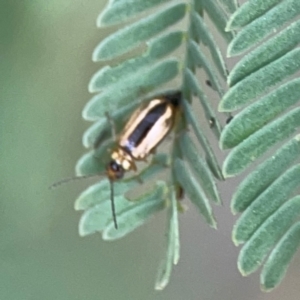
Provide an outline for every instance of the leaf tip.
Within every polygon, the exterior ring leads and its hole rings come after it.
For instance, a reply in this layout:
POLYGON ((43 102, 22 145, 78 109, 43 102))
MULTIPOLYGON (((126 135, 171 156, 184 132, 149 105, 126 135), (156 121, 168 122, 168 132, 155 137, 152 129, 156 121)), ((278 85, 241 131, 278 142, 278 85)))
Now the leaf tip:
POLYGON ((221 198, 219 194, 217 193, 216 192, 215 199, 215 204, 218 205, 223 205, 223 203, 221 198))
POLYGON ((110 3, 98 16, 96 20, 96 25, 99 29, 100 28, 106 25, 106 22, 102 20, 106 20, 105 19, 106 14, 110 7, 110 3))
POLYGON ((98 62, 100 60, 99 57, 99 47, 97 46, 94 50, 92 54, 92 61, 94 62, 98 62))
POLYGON ((167 286, 168 282, 159 282, 155 284, 155 290, 160 291, 161 291, 167 286))
POLYGON ((220 102, 218 107, 218 111, 221 112, 229 112, 231 111, 229 107, 227 107, 227 101, 225 100, 225 96, 223 96, 223 98, 220 102))
MULTIPOLYGON (((223 134, 221 134, 219 142, 219 148, 222 150, 226 150, 226 147, 224 141, 223 134)), ((224 129, 223 130, 224 132, 224 129)))
POLYGON ((224 165, 223 164, 223 168, 222 173, 225 180, 228 178, 232 177, 235 176, 230 173, 228 173, 224 165))
POLYGON ((95 82, 91 81, 90 81, 88 85, 88 92, 90 93, 101 92, 99 90, 95 89, 95 82))
POLYGON ((79 223, 78 229, 78 233, 80 237, 84 237, 93 233, 95 232, 91 232, 86 230, 84 224, 85 226, 84 222, 83 217, 82 217, 79 223))
POLYGON ((294 137, 294 138, 296 141, 300 141, 300 134, 299 134, 294 137))
POLYGON ((231 164, 230 157, 231 159, 232 150, 227 156, 224 161, 223 163, 222 170, 223 175, 225 179, 232 177, 233 177, 238 173, 231 164))
POLYGON ((88 233, 84 232, 84 231, 80 229, 79 228, 78 233, 80 237, 84 237, 88 235, 88 233))
POLYGON ((231 212, 234 216, 235 215, 239 212, 237 210, 235 204, 232 200, 230 206, 231 212))
POLYGON ((249 275, 249 273, 245 271, 240 261, 238 261, 237 266, 238 269, 241 274, 241 275, 245 277, 249 275))
POLYGON ((102 14, 100 14, 97 18, 96 22, 96 26, 99 28, 101 27, 102 23, 102 14))
POLYGON ((231 28, 232 24, 232 19, 233 21, 232 16, 228 21, 226 25, 224 30, 225 32, 229 32, 233 30, 232 26, 231 28))
POLYGON ((179 255, 175 256, 174 255, 173 264, 176 265, 179 263, 179 259, 180 259, 179 255))
POLYGON ((216 221, 213 217, 212 219, 212 223, 211 221, 210 227, 211 227, 216 230, 218 229, 218 226, 216 221))
POLYGON ((108 222, 105 228, 102 233, 102 239, 105 241, 111 241, 115 239, 113 234, 111 234, 117 230, 114 227, 112 220, 109 222, 108 222))
POLYGON ((76 199, 74 205, 74 209, 75 211, 79 211, 83 209, 81 206, 81 198, 80 197, 76 199))
POLYGON ((241 242, 237 237, 236 229, 234 226, 232 233, 232 240, 234 244, 234 245, 238 247, 241 243, 241 242))
POLYGON ((232 51, 232 47, 233 49, 232 44, 234 43, 230 42, 229 46, 228 44, 226 55, 228 59, 229 58, 235 55, 234 54, 232 51))
POLYGON ((268 287, 264 285, 266 284, 262 283, 261 282, 260 287, 261 291, 266 292, 270 292, 276 287, 268 287))
POLYGON ((230 24, 228 22, 224 30, 226 32, 230 32, 231 30, 230 24))

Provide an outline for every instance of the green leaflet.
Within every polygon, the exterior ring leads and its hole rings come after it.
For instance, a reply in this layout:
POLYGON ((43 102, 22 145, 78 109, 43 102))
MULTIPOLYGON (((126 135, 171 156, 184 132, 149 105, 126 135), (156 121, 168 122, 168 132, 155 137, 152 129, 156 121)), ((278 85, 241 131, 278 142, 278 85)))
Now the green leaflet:
POLYGON ((236 10, 238 6, 237 1, 238 0, 219 0, 220 3, 222 3, 226 11, 230 14, 234 13, 236 10))
POLYGON ((212 209, 206 196, 201 187, 192 175, 188 169, 183 161, 177 158, 175 162, 174 168, 176 176, 176 178, 184 190, 191 202, 198 208, 200 213, 202 214, 206 221, 212 228, 216 228, 217 224, 213 215, 212 209))
MULTIPOLYGON (((169 165, 168 156, 164 154, 158 154, 153 157, 150 165, 144 169, 138 174, 123 180, 114 183, 114 193, 116 196, 123 195, 128 191, 133 188, 141 184, 141 181, 146 181, 163 170, 165 166, 169 165)), ((77 199, 75 203, 75 210, 85 210, 95 205, 99 204, 108 199, 110 199, 110 185, 108 179, 105 179, 96 184, 90 187, 81 194, 77 199)))
POLYGON ((187 101, 183 100, 183 104, 185 116, 188 122, 190 123, 194 130, 195 134, 205 153, 207 162, 211 170, 215 177, 221 180, 223 180, 223 176, 216 158, 208 141, 195 118, 190 105, 187 101))
POLYGON ((111 86, 102 93, 96 95, 88 102, 83 111, 83 118, 87 120, 94 121, 105 116, 105 112, 112 112, 118 108, 133 102, 134 101, 139 102, 138 100, 143 93, 152 91, 158 87, 176 77, 179 70, 179 62, 175 59, 170 58, 158 63, 153 66, 136 73, 137 74, 125 78, 117 84, 111 86))
POLYGON ((291 227, 284 235, 277 245, 275 246, 267 260, 262 270, 260 279, 263 290, 268 291, 272 290, 275 287, 281 282, 294 255, 300 245, 300 221, 291 227))
POLYGON ((179 141, 181 151, 184 155, 184 159, 188 161, 190 167, 193 171, 201 185, 206 195, 213 201, 218 204, 221 204, 221 200, 214 180, 210 170, 207 165, 198 152, 193 142, 189 137, 186 132, 181 135, 179 141))
POLYGON ((173 236, 172 240, 173 252, 173 264, 176 265, 178 264, 180 256, 180 246, 179 229, 178 210, 177 203, 177 199, 175 189, 172 189, 171 194, 171 203, 170 222, 170 232, 173 236))
POLYGON ((279 142, 284 140, 294 133, 300 125, 300 107, 290 111, 285 115, 279 118, 268 124, 261 129, 254 133, 248 138, 242 142, 232 150, 226 158, 223 165, 223 173, 225 177, 229 177, 237 175, 243 171, 253 162, 268 150, 274 145, 279 142))
MULTIPOLYGON (((103 116, 99 121, 95 122, 92 126, 87 129, 83 136, 83 145, 87 148, 95 147, 97 144, 101 145, 108 137, 111 138, 112 136, 112 132, 111 125, 107 118, 103 116)), ((133 102, 112 112, 110 115, 111 119, 113 120, 116 131, 119 132, 122 130, 126 120, 128 119, 129 115, 138 104, 139 103, 133 102)))
POLYGON ((238 267, 240 271, 243 275, 247 275, 255 271, 262 263, 264 259, 267 255, 269 251, 294 222, 300 214, 300 195, 289 200, 284 204, 272 215, 259 227, 247 243, 243 247, 240 252, 238 260, 238 267))
POLYGON ((240 6, 230 18, 228 22, 226 27, 226 31, 229 31, 240 28, 246 25, 264 14, 269 10, 275 5, 279 3, 282 0, 263 0, 265 1, 257 0, 246 1, 241 7, 240 6))
POLYGON ((130 4, 128 1, 124 1, 112 2, 102 11, 97 20, 97 24, 99 27, 117 24, 123 22, 136 15, 148 9, 160 4, 171 1, 169 0, 146 0, 148 1, 140 0, 130 0, 130 4))
POLYGON ((191 12, 191 17, 192 27, 198 37, 200 38, 204 45, 206 45, 209 49, 213 61, 218 70, 220 75, 224 78, 226 78, 228 73, 225 63, 220 50, 213 36, 209 30, 202 17, 198 14, 193 12, 192 14, 191 12))
POLYGON ((237 221, 234 227, 232 235, 233 241, 237 245, 246 241, 256 232, 261 224, 275 211, 286 201, 287 197, 293 193, 295 189, 300 186, 300 165, 298 164, 288 170, 281 176, 276 180, 256 199, 250 204, 237 221))
POLYGON ((165 258, 162 260, 159 267, 157 276, 155 284, 155 290, 162 290, 166 287, 169 282, 169 279, 171 275, 173 263, 173 239, 174 239, 172 231, 168 231, 168 242, 166 254, 165 258))
POLYGON ((110 139, 102 143, 102 144, 99 148, 89 152, 83 155, 78 161, 76 165, 75 169, 77 176, 96 174, 103 175, 106 165, 110 160, 110 155, 108 150, 113 148, 112 147, 114 146, 115 142, 110 139))
POLYGON ((232 87, 224 96, 222 100, 219 105, 219 111, 234 111, 254 101, 255 98, 259 96, 263 93, 267 91, 276 84, 297 72, 300 68, 300 49, 296 48, 273 62, 253 73, 232 87))
POLYGON ((234 35, 230 32, 225 32, 226 22, 227 24, 227 18, 225 14, 225 13, 217 2, 217 1, 197 0, 196 2, 202 3, 201 4, 201 5, 207 13, 217 28, 220 33, 227 42, 231 41, 234 35))
POLYGON ((212 84, 212 86, 218 93, 221 98, 224 94, 224 91, 221 85, 218 77, 217 74, 212 66, 210 62, 202 51, 198 44, 193 41, 190 41, 188 45, 188 51, 190 51, 190 55, 193 61, 194 65, 195 66, 203 68, 208 76, 208 77, 212 84))
POLYGON ((220 146, 223 149, 232 148, 236 146, 255 132, 264 126, 269 122, 292 106, 300 102, 300 79, 298 78, 280 86, 275 90, 249 106, 236 115, 228 125, 226 125, 221 135, 220 146))
POLYGON ((91 187, 81 195, 77 202, 77 209, 84 207, 85 211, 81 218, 79 225, 79 233, 83 236, 105 230, 106 239, 114 239, 123 236, 131 231, 144 222, 149 215, 162 207, 157 203, 161 200, 166 188, 165 183, 161 183, 157 184, 154 190, 136 199, 129 201, 123 194, 135 185, 137 184, 133 180, 125 185, 123 181, 120 186, 115 182, 115 206, 118 225, 123 226, 118 233, 113 232, 116 230, 111 229, 111 223, 115 227, 112 218, 110 194, 109 183, 104 186, 105 182, 104 180, 97 185, 91 187), (107 188, 105 189, 99 188, 100 186, 107 188), (127 223, 122 225, 122 222, 127 223))
POLYGON ((146 52, 141 55, 131 59, 127 60, 120 64, 114 67, 108 66, 101 68, 92 78, 89 84, 89 92, 98 92, 108 87, 113 84, 116 84, 120 81, 129 76, 133 76, 136 72, 140 72, 144 68, 148 66, 156 63, 158 59, 162 58, 176 49, 182 44, 185 34, 184 32, 180 31, 174 31, 160 36, 153 39, 147 42, 147 48, 146 52))
POLYGON ((131 232, 135 229, 140 226, 154 214, 159 211, 163 209, 165 206, 166 184, 163 182, 159 182, 154 190, 145 194, 138 199, 134 200, 135 204, 129 206, 123 210, 117 215, 118 229, 115 229, 114 224, 112 220, 108 223, 103 232, 102 236, 104 240, 113 240, 121 238, 131 232))
POLYGON ((169 208, 168 218, 168 222, 167 237, 168 235, 167 244, 167 249, 165 258, 162 261, 158 273, 155 285, 155 290, 163 290, 166 286, 168 284, 172 269, 172 265, 178 263, 179 259, 179 253, 180 249, 179 238, 178 216, 177 203, 176 196, 174 190, 171 193, 171 204, 169 208))
POLYGON ((214 121, 214 125, 212 128, 212 130, 217 138, 219 139, 219 138, 221 134, 222 128, 213 109, 211 108, 208 97, 206 95, 202 87, 196 77, 194 73, 193 73, 188 69, 185 70, 185 75, 184 79, 186 87, 190 90, 189 91, 196 95, 200 102, 204 112, 206 118, 208 122, 213 119, 214 121))
POLYGON ((231 55, 235 55, 240 54, 259 43, 262 39, 271 34, 287 22, 291 20, 295 17, 300 14, 300 2, 297 0, 286 0, 281 2, 270 10, 260 17, 254 20, 249 24, 242 29, 236 36, 230 45, 228 51, 231 55))
POLYGON ((268 159, 262 163, 240 183, 237 189, 232 197, 231 204, 231 209, 233 213, 241 212, 245 210, 251 203, 254 200, 276 179, 294 162, 300 157, 300 135, 298 135, 284 145, 273 155, 268 159))
MULTIPOLYGON (((75 210, 86 210, 90 208, 99 204, 101 204, 107 200, 110 196, 110 184, 108 179, 103 179, 98 183, 91 186, 82 192, 76 200, 74 206, 75 210)), ((126 191, 126 187, 123 186, 122 181, 115 185, 115 191, 114 191, 116 198, 119 194, 117 190, 116 192, 116 187, 124 187, 124 192, 121 192, 123 195, 126 191)))
POLYGON ((161 32, 179 21, 184 17, 186 10, 186 4, 180 3, 153 14, 147 17, 125 27, 115 32, 109 36, 104 39, 95 49, 93 55, 93 60, 107 60, 115 58, 120 55, 125 53, 139 45, 142 42, 161 32))
MULTIPOLYGON (((230 73, 228 77, 228 83, 230 87, 234 85, 252 73, 265 66, 271 62, 276 60, 288 52, 292 50, 295 46, 299 44, 300 40, 299 32, 300 30, 300 19, 290 25, 279 33, 259 46, 255 49, 243 57, 234 67, 230 73)), ((229 51, 234 51, 234 49, 229 47, 229 51)))
MULTIPOLYGON (((96 232, 100 232, 104 230, 106 226, 112 219, 112 215, 110 198, 106 198, 103 202, 92 207, 86 210, 83 214, 80 219, 79 226, 79 233, 82 237, 96 232)), ((114 200, 115 202, 115 206, 117 218, 121 211, 125 209, 134 205, 134 202, 130 201, 123 196, 116 196, 114 200)))

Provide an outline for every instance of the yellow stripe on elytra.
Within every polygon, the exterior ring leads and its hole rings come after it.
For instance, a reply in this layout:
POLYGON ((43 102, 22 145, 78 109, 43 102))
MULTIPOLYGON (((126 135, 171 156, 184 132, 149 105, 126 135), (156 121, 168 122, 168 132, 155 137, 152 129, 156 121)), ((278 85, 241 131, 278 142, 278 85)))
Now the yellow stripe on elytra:
POLYGON ((160 104, 166 102, 162 99, 154 99, 141 108, 137 109, 132 115, 124 129, 120 135, 119 143, 123 145, 126 140, 128 139, 131 134, 142 121, 151 109, 156 106, 160 104))
POLYGON ((170 130, 172 128, 173 124, 173 110, 171 105, 168 105, 165 112, 156 122, 141 142, 136 147, 132 149, 131 154, 135 159, 143 159, 160 143, 170 130))

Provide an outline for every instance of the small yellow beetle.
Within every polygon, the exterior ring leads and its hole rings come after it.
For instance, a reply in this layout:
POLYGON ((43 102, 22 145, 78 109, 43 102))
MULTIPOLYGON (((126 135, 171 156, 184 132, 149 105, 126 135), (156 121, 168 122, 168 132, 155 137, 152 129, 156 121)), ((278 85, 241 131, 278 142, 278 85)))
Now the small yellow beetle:
POLYGON ((132 170, 137 171, 135 161, 145 161, 147 157, 154 152, 155 148, 159 145, 174 126, 176 116, 180 106, 181 95, 180 91, 175 93, 171 93, 155 98, 138 108, 132 115, 119 136, 116 142, 116 147, 111 154, 111 160, 106 168, 106 173, 111 183, 111 196, 112 210, 115 227, 117 228, 113 195, 113 181, 123 178, 125 172, 132 170))
POLYGON ((111 161, 107 167, 107 175, 110 180, 120 179, 124 176, 124 172, 131 170, 136 171, 135 161, 144 161, 149 154, 153 153, 154 150, 170 131, 173 127, 175 119, 176 113, 178 111, 180 100, 180 93, 178 93, 153 99, 136 110, 132 115, 117 140, 117 147, 111 152, 111 161))
MULTIPOLYGON (((116 228, 118 228, 116 218, 114 201, 113 182, 124 177, 125 172, 132 170, 137 171, 135 161, 145 161, 147 157, 154 152, 156 147, 160 144, 173 127, 175 122, 176 116, 180 109, 181 97, 181 92, 177 91, 157 97, 142 105, 132 114, 116 141, 116 146, 111 153, 111 159, 106 168, 106 175, 110 181, 111 191, 111 203, 113 220, 116 228)), ((99 174, 93 174, 91 175, 86 175, 69 178, 60 181, 53 184, 50 188, 56 187, 62 184, 73 180, 91 177, 99 174)))

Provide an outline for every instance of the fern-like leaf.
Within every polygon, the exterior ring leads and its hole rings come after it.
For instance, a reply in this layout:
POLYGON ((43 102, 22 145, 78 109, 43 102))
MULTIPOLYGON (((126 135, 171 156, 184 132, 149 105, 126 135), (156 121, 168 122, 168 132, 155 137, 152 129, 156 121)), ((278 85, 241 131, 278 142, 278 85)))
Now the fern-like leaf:
POLYGON ((83 175, 103 173, 109 158, 108 149, 112 148, 115 144, 110 131, 110 124, 107 119, 107 111, 114 123, 117 133, 121 131, 132 112, 141 103, 173 90, 181 90, 182 96, 181 114, 175 127, 174 137, 169 154, 155 154, 150 163, 138 174, 115 183, 114 192, 119 229, 115 230, 110 209, 110 188, 109 181, 104 179, 81 194, 75 204, 75 209, 84 211, 79 226, 79 231, 82 236, 101 231, 103 239, 110 240, 121 238, 145 222, 150 216, 163 209, 167 210, 168 225, 167 232, 168 240, 167 253, 160 270, 156 284, 156 289, 163 289, 169 281, 172 265, 179 261, 179 234, 178 211, 184 211, 178 200, 183 196, 187 196, 200 212, 211 227, 217 228, 210 200, 214 203, 221 203, 215 180, 223 180, 222 172, 204 129, 200 125, 191 105, 194 96, 197 100, 196 105, 201 105, 206 119, 206 130, 212 130, 218 140, 220 136, 222 128, 203 86, 205 79, 199 80, 197 72, 201 67, 219 99, 224 95, 224 79, 227 80, 227 69, 216 41, 206 22, 208 16, 226 42, 232 39, 233 33, 224 31, 228 18, 228 13, 234 11, 237 5, 235 0, 211 1, 199 1, 137 0, 117 1, 111 0, 99 17, 97 23, 100 28, 118 24, 111 33, 102 40, 93 53, 93 60, 107 63, 92 78, 89 85, 90 92, 96 93, 83 110, 83 117, 87 120, 96 122, 84 133, 83 145, 91 150, 77 162, 76 171, 78 175, 83 175), (139 185, 141 181, 147 181, 166 168, 169 170, 166 180, 150 187, 142 196, 136 199, 129 199, 126 193, 139 185), (197 144, 192 141, 186 129, 189 125, 197 138, 197 144))
POLYGON ((263 264, 266 257, 270 254, 262 270, 261 277, 262 290, 269 290, 275 287, 283 278, 289 263, 299 244, 299 223, 294 224, 299 217, 299 196, 294 197, 300 185, 300 165, 298 164, 300 155, 300 137, 299 133, 300 119, 300 81, 295 75, 300 69, 299 32, 300 20, 294 17, 300 16, 300 2, 295 0, 271 0, 263 1, 253 0, 245 3, 231 16, 226 28, 228 31, 240 29, 228 48, 229 56, 239 55, 252 48, 235 66, 228 76, 229 90, 224 96, 219 106, 220 110, 231 112, 241 109, 229 124, 223 130, 220 140, 220 146, 224 149, 232 149, 223 164, 223 173, 225 177, 237 176, 264 155, 265 160, 255 167, 242 182, 233 195, 231 206, 233 213, 242 212, 233 229, 233 239, 235 244, 243 244, 238 261, 239 270, 244 275, 250 274, 263 264), (291 241, 291 237, 298 237, 298 241, 291 241), (286 28, 281 27, 289 22, 286 28), (271 152, 278 148, 275 154, 271 152))

